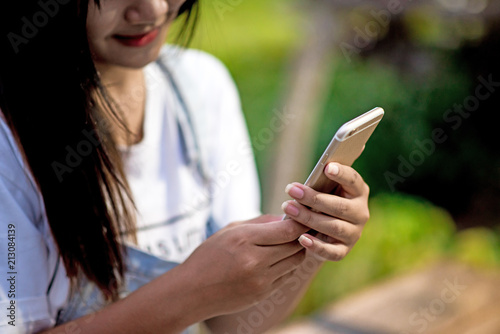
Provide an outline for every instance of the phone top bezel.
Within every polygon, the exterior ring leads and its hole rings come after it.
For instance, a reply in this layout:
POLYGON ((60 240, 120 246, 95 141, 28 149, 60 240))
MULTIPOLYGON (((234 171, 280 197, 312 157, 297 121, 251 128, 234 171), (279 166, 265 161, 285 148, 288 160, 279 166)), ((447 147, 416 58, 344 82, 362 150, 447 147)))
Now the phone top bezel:
POLYGON ((376 107, 344 124, 341 126, 335 135, 335 139, 339 141, 344 141, 354 134, 362 131, 378 123, 382 118, 384 114, 384 110, 380 107, 376 107))

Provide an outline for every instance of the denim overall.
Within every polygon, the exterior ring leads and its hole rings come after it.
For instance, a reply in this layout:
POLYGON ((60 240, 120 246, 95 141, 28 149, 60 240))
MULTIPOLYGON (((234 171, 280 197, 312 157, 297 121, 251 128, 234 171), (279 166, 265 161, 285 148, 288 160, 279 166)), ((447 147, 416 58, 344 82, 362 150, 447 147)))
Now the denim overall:
MULTIPOLYGON (((119 292, 120 298, 124 298, 130 293, 176 266, 177 263, 166 261, 155 256, 127 245, 126 270, 124 277, 124 282, 119 292)), ((63 324, 67 322, 97 311, 107 305, 99 289, 95 284, 91 283, 85 278, 82 278, 77 287, 71 296, 68 305, 58 314, 57 325, 63 324)), ((196 333, 195 327, 183 333, 196 333)))
MULTIPOLYGON (((177 112, 176 117, 181 136, 181 142, 185 155, 186 163, 200 176, 207 188, 210 183, 210 178, 206 165, 203 161, 198 142, 195 126, 188 108, 171 73, 160 59, 156 63, 164 73, 177 98, 177 112)), ((125 259, 126 267, 123 284, 119 291, 120 299, 176 266, 178 263, 167 261, 156 256, 131 246, 126 246, 126 255, 125 259)), ((70 321, 95 312, 104 307, 106 303, 100 291, 96 285, 90 282, 83 276, 79 281, 78 285, 71 294, 67 305, 57 316, 56 325, 60 325, 70 321)), ((192 334, 199 333, 199 326, 195 324, 184 331, 183 334, 192 334)), ((214 232, 213 224, 210 219, 207 223, 207 238, 214 232)), ((183 218, 175 216, 169 220, 175 221, 183 218)))

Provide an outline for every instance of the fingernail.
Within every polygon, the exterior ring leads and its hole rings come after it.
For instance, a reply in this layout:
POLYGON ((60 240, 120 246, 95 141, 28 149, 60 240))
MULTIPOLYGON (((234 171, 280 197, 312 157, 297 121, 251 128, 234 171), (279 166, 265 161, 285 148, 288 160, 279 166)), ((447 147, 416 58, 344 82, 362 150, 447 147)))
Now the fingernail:
POLYGON ((292 204, 291 204, 287 201, 286 201, 282 204, 281 209, 287 214, 293 216, 297 216, 299 213, 299 209, 292 204))
POLYGON ((298 187, 292 184, 288 184, 285 189, 285 192, 292 197, 297 199, 301 199, 304 195, 304 191, 298 187))
POLYGON ((339 168, 337 164, 334 164, 332 163, 328 165, 328 173, 332 175, 338 175, 339 171, 339 168))
POLYGON ((313 240, 309 238, 304 235, 301 235, 298 240, 301 245, 305 247, 311 247, 313 244, 313 240))

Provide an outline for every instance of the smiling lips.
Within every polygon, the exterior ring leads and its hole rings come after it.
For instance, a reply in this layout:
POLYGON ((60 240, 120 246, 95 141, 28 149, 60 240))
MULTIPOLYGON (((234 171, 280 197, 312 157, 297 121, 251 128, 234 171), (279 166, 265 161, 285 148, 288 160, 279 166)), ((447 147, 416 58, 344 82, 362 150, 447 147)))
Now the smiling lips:
POLYGON ((114 35, 113 37, 119 42, 127 46, 135 47, 139 47, 144 46, 148 44, 154 40, 157 36, 159 32, 159 27, 158 27, 144 34, 132 35, 114 35))

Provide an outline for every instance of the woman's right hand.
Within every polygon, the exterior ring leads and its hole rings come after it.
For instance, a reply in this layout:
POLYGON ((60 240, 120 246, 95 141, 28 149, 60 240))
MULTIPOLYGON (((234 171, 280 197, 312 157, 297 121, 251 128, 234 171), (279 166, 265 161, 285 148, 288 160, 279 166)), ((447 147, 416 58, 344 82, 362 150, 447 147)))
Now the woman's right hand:
POLYGON ((133 292, 129 296, 111 304, 99 311, 47 330, 43 333, 77 332, 94 333, 179 333, 192 324, 220 315, 233 313, 243 310, 268 297, 290 277, 295 269, 305 259, 305 250, 297 241, 298 237, 310 228, 291 220, 282 221, 277 216, 261 216, 255 219, 230 224, 209 238, 196 249, 186 261, 133 292))
POLYGON ((281 221, 277 216, 264 215, 251 220, 233 223, 222 229, 208 239, 194 251, 190 257, 181 265, 183 269, 191 273, 192 283, 198 286, 200 301, 210 307, 210 317, 219 315, 232 313, 243 310, 266 298, 286 281, 305 258, 305 250, 297 240, 308 228, 292 220, 281 221))

